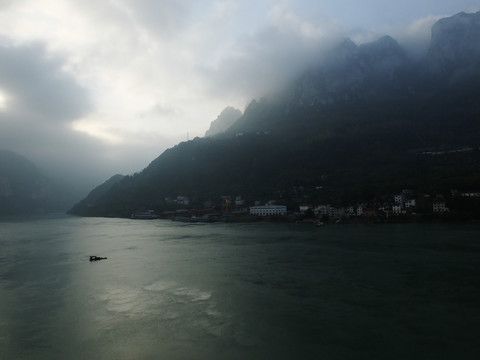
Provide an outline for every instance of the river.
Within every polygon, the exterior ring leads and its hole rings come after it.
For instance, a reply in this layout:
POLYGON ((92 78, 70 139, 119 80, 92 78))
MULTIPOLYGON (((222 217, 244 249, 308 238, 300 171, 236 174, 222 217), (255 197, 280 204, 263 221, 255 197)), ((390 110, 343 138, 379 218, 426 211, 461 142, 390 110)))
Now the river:
POLYGON ((480 359, 480 226, 443 224, 327 225, 254 223, 250 224, 189 224, 160 220, 143 221, 139 220, 57 216, 48 218, 0 222, 0 359, 375 359, 480 359), (89 255, 107 256, 106 260, 90 262, 89 255))

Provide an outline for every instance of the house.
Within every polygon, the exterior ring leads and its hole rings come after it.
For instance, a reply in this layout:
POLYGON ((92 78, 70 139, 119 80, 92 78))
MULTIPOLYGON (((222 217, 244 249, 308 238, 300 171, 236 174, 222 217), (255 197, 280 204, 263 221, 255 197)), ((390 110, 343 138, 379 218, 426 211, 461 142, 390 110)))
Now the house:
POLYGON ((433 202, 433 212, 436 213, 442 213, 449 212, 449 208, 447 207, 446 206, 445 201, 441 199, 438 199, 433 202))
POLYGON ((184 196, 177 196, 176 203, 179 205, 189 205, 190 202, 188 197, 184 196))
POLYGON ((222 212, 228 213, 232 211, 232 200, 230 196, 223 196, 221 197, 222 201, 222 212))
POLYGON ((330 205, 320 205, 315 208, 314 212, 316 215, 320 215, 324 216, 328 215, 328 210, 330 207, 330 205))
POLYGON ((392 206, 392 212, 397 215, 402 214, 406 213, 405 212, 405 210, 404 210, 402 205, 398 204, 396 204, 392 206))
POLYGON ((405 208, 411 208, 416 206, 416 200, 414 199, 410 199, 405 202, 405 208))
POLYGON ((281 215, 285 215, 287 210, 285 205, 266 205, 264 206, 254 206, 250 207, 250 215, 261 216, 281 215))
POLYGON ((331 206, 328 209, 328 216, 334 218, 338 218, 339 216, 339 209, 335 207, 331 206))
POLYGON ((353 206, 349 206, 345 208, 345 214, 348 216, 354 216, 356 214, 355 209, 355 207, 353 206))
POLYGON ((300 205, 299 207, 299 211, 302 213, 304 213, 308 211, 311 207, 308 205, 300 205))
POLYGON ((394 196, 394 202, 397 204, 403 204, 405 201, 405 194, 399 194, 394 196))
POLYGON ((462 192, 461 195, 463 197, 472 197, 476 198, 480 197, 480 192, 462 192))
POLYGON ((356 214, 357 216, 361 216, 363 215, 364 207, 363 205, 358 205, 357 207, 356 214))

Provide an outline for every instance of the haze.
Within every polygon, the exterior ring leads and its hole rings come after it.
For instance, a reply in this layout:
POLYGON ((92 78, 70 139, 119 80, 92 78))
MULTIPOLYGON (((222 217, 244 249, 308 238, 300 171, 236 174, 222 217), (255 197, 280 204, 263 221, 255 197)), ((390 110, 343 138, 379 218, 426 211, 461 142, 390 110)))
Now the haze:
POLYGON ((179 142, 204 134, 209 125, 226 106, 233 106, 242 110, 250 100, 275 90, 304 68, 319 61, 336 39, 347 36, 359 44, 386 34, 393 36, 416 57, 424 53, 430 37, 430 28, 437 19, 463 11, 471 12, 480 10, 480 1, 424 0, 391 2, 370 0, 301 1, 245 0, 208 1, 90 0, 0 0, 0 147, 16 152, 36 162, 46 173, 91 188, 116 173, 128 174, 142 169, 167 148, 179 142))

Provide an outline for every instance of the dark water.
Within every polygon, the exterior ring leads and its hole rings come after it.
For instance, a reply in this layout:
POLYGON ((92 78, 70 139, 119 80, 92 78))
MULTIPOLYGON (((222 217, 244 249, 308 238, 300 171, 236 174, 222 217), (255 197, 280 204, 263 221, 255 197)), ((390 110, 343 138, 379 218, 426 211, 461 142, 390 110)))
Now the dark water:
POLYGON ((480 359, 480 225, 329 225, 319 228, 308 225, 276 224, 184 224, 165 221, 136 221, 119 219, 75 218, 60 218, 0 223, 0 359, 480 359), (108 256, 107 260, 91 263, 87 259, 90 254, 108 256))

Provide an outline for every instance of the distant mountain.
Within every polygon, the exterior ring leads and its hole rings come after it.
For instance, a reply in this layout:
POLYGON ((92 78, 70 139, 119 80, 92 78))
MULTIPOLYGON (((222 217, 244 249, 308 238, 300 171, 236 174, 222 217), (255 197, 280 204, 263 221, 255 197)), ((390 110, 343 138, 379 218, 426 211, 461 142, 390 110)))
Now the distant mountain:
POLYGON ((83 209, 87 209, 92 206, 106 193, 116 184, 121 181, 125 176, 118 174, 113 176, 102 184, 97 187, 90 192, 87 197, 73 207, 69 212, 70 213, 75 214, 83 209))
POLYGON ((58 185, 43 175, 31 161, 15 153, 5 150, 0 150, 0 217, 12 216, 35 215, 58 211, 65 211, 71 204, 73 200, 68 196, 67 192, 58 185))
POLYGON ((480 80, 475 75, 480 67, 478 30, 480 14, 460 14, 441 20, 433 27, 431 48, 424 59, 413 61, 393 38, 386 36, 371 43, 358 46, 348 39, 342 41, 320 65, 307 71, 275 95, 252 101, 238 120, 224 131, 214 136, 182 143, 164 152, 139 174, 125 177, 87 206, 76 207, 73 213, 90 216, 127 216, 140 209, 168 210, 176 207, 168 200, 181 195, 191 198, 191 206, 201 207, 205 201, 219 199, 221 195, 241 196, 247 201, 276 199, 280 202, 293 205, 306 201, 317 203, 350 203, 356 201, 364 201, 406 188, 434 194, 446 193, 455 188, 480 190, 480 80))
POLYGON ((210 125, 209 129, 205 132, 205 137, 211 137, 219 134, 224 132, 239 119, 242 115, 241 111, 232 107, 226 107, 220 114, 210 125))
POLYGON ((439 20, 432 28, 432 39, 428 54, 428 62, 432 70, 442 75, 450 77, 450 80, 454 80, 458 77, 479 76, 480 72, 478 65, 480 61, 480 20, 480 12, 469 14, 463 12, 452 17, 439 20))

